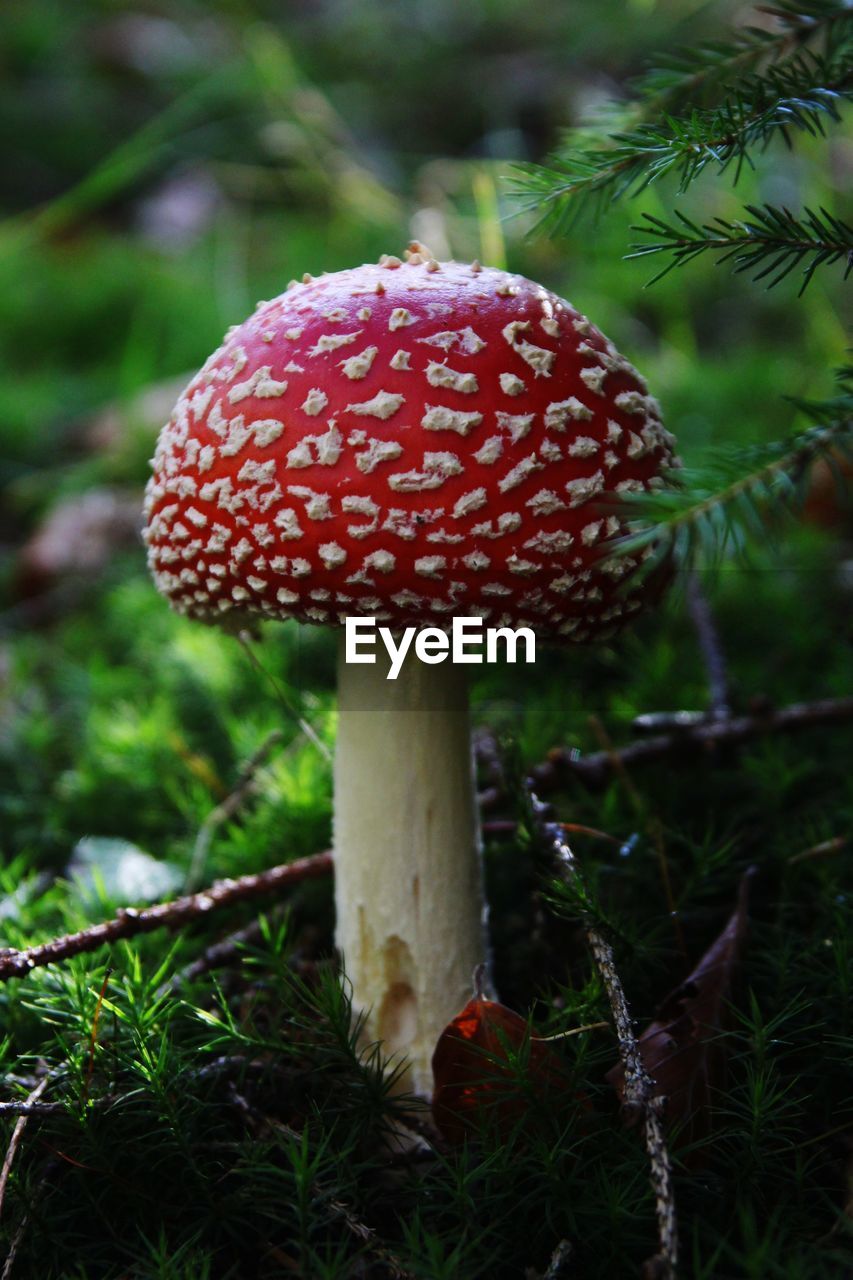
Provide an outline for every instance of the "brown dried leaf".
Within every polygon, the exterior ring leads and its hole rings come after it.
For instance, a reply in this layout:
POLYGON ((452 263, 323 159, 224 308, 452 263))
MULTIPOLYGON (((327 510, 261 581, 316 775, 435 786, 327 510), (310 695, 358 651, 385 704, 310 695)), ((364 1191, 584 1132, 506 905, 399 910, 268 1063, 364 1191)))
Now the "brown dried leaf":
POLYGON ((461 1143, 481 1111, 488 1106, 500 1132, 507 1134, 525 1113, 525 1098, 516 1093, 510 1056, 527 1044, 529 1077, 541 1089, 561 1087, 563 1083, 561 1062, 545 1042, 530 1035, 530 1023, 508 1007, 477 995, 451 1021, 440 1036, 432 1060, 435 1086, 432 1103, 434 1123, 447 1141, 454 1144, 461 1143))
MULTIPOLYGON (((725 1054, 721 1037, 725 1019, 725 1006, 739 962, 748 923, 748 889, 753 870, 749 869, 742 879, 736 908, 725 927, 686 979, 666 997, 656 1012, 656 1017, 638 1039, 644 1067, 655 1083, 655 1095, 667 1098, 666 1116, 668 1124, 684 1124, 684 1137, 692 1142, 707 1134, 712 1093, 722 1086, 725 1069, 725 1054)), ((607 1073, 607 1079, 622 1096, 624 1077, 622 1064, 618 1064, 607 1073)))

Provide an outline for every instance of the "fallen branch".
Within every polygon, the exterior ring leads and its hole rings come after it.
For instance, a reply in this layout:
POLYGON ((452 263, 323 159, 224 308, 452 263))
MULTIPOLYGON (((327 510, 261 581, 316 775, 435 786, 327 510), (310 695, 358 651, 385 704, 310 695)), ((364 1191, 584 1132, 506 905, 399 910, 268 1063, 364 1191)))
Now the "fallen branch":
POLYGON ((211 912, 280 892, 304 880, 324 877, 332 871, 332 851, 326 851, 255 874, 219 881, 203 891, 149 907, 121 909, 114 918, 74 933, 61 936, 40 945, 21 950, 6 948, 0 949, 0 981, 26 976, 31 970, 97 949, 105 944, 127 939, 165 927, 174 928, 206 918, 211 912))
MULTIPOLYGON (((617 762, 623 767, 632 769, 664 759, 679 763, 711 756, 717 748, 738 744, 769 733, 792 733, 818 726, 844 723, 853 720, 853 696, 803 703, 795 703, 779 709, 771 708, 740 717, 686 726, 675 731, 647 738, 613 752, 601 751, 585 756, 565 747, 554 748, 543 761, 530 771, 530 782, 540 794, 555 789, 571 778, 579 778, 592 789, 603 787, 608 782, 617 762)), ((499 798, 495 788, 481 794, 481 804, 485 809, 494 805, 499 798)))
MULTIPOLYGON (((25 1113, 20 1115, 13 1129, 0 1174, 0 1215, 2 1212, 6 1190, 13 1162, 22 1141, 29 1118, 29 1114, 25 1113)), ((46 1074, 26 1100, 30 1107, 34 1107, 46 1088, 50 1077, 46 1074)))
MULTIPOLYGON (((620 750, 597 752, 583 757, 566 748, 555 748, 545 761, 533 767, 528 782, 538 792, 548 793, 572 777, 579 777, 593 788, 605 785, 614 769, 633 767, 671 756, 681 760, 712 753, 718 746, 742 742, 765 733, 797 731, 821 725, 838 724, 853 720, 853 696, 786 706, 728 720, 696 725, 636 742, 620 750)), ((305 879, 327 876, 333 869, 332 851, 326 851, 256 874, 217 882, 208 889, 142 909, 122 908, 113 919, 26 949, 0 948, 0 982, 25 975, 34 969, 163 927, 173 928, 205 917, 212 911, 279 892, 305 879)), ((494 743, 486 736, 477 746, 485 754, 494 785, 480 795, 481 808, 488 811, 503 796, 503 783, 495 772, 494 743)), ((211 964, 202 967, 216 967, 220 959, 213 955, 211 964)))
POLYGON ((32 1100, 32 1094, 26 1099, 0 1102, 0 1119, 9 1116, 15 1116, 27 1118, 38 1116, 43 1117, 67 1112, 67 1106, 63 1103, 44 1103, 32 1100))
MULTIPOLYGON (((623 987, 617 970, 611 945, 590 919, 584 919, 584 928, 593 959, 606 991, 616 1031, 620 1058, 624 1069, 623 1114, 629 1124, 642 1123, 645 1143, 650 1165, 650 1179, 655 1198, 659 1248, 658 1255, 646 1265, 645 1271, 663 1280, 674 1280, 678 1259, 678 1234, 671 1165, 663 1124, 664 1098, 654 1097, 654 1082, 645 1070, 623 987)), ((581 882, 580 872, 574 856, 565 840, 562 826, 548 817, 548 811, 531 789, 530 796, 534 819, 542 839, 552 852, 560 878, 568 884, 581 882)))

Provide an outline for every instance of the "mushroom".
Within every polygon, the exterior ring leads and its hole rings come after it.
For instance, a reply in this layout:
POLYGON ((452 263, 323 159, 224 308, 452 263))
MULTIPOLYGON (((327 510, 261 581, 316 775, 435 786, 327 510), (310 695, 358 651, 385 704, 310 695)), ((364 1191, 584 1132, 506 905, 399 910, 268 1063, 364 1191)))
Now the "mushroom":
MULTIPOLYGON (((642 606, 643 587, 631 579, 631 560, 606 560, 606 542, 621 532, 619 516, 598 509, 600 495, 649 489, 672 460, 672 441, 642 378, 595 327, 567 302, 521 276, 474 265, 437 262, 417 243, 406 256, 295 282, 227 336, 185 391, 158 442, 147 494, 147 542, 155 583, 178 612, 231 625, 251 615, 342 627, 347 618, 372 617, 395 634, 410 626, 436 628, 434 655, 455 615, 479 619, 491 627, 528 627, 542 637, 577 643, 613 631, 642 606)), ((485 957, 485 919, 464 665, 407 657, 398 678, 388 679, 387 664, 347 663, 341 648, 334 835, 338 944, 367 1038, 409 1058, 409 1088, 430 1092, 430 1059, 441 1030, 467 999, 472 971, 485 957)))

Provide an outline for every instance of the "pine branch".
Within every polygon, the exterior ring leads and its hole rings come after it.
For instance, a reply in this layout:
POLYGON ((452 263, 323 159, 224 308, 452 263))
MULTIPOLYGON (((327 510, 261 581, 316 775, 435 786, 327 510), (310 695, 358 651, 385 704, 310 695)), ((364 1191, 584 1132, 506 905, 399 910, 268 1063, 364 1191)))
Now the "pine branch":
POLYGON ((761 7, 762 11, 776 17, 776 31, 749 26, 738 29, 729 38, 703 42, 694 48, 676 53, 657 55, 657 65, 633 82, 632 88, 648 114, 677 110, 689 103, 707 107, 717 102, 745 77, 796 55, 807 45, 822 40, 826 57, 843 52, 850 38, 853 15, 848 5, 827 0, 807 0, 804 4, 795 2, 761 7))
POLYGON ((777 33, 746 27, 727 40, 713 42, 663 60, 664 65, 633 84, 635 100, 619 112, 626 124, 620 129, 573 130, 548 165, 519 166, 515 193, 523 209, 538 216, 537 227, 562 232, 590 203, 599 209, 626 194, 636 194, 665 175, 677 174, 681 193, 710 165, 723 172, 735 161, 735 183, 745 164, 751 165, 750 149, 765 147, 778 134, 791 146, 793 131, 822 134, 827 123, 840 120, 840 106, 853 92, 853 11, 846 5, 817 2, 798 6, 784 4, 770 11, 780 24, 777 33), (815 49, 818 35, 823 36, 823 49, 815 49))
POLYGON ((732 262, 735 273, 755 270, 752 278, 756 281, 771 277, 767 287, 772 288, 804 261, 803 281, 798 295, 803 294, 818 267, 846 261, 845 280, 853 269, 853 226, 831 214, 822 207, 818 213, 806 207, 803 218, 799 218, 785 207, 747 205, 746 212, 752 216, 745 221, 716 218, 712 223, 699 225, 676 210, 677 224, 671 224, 648 213, 642 214, 646 224, 635 225, 632 229, 646 235, 663 237, 651 244, 635 243, 627 258, 637 258, 671 252, 673 260, 647 283, 654 284, 674 269, 707 252, 719 254, 718 263, 732 262))
POLYGON ((640 123, 632 129, 614 132, 586 146, 577 134, 548 167, 526 166, 516 192, 527 210, 539 214, 539 225, 551 223, 558 231, 577 213, 576 202, 591 198, 615 200, 627 194, 636 195, 660 178, 676 174, 681 195, 709 165, 722 174, 735 162, 735 184, 745 166, 753 167, 750 152, 755 147, 765 148, 779 134, 791 146, 793 130, 823 135, 827 122, 840 122, 840 105, 853 99, 853 63, 802 54, 783 66, 745 80, 723 105, 704 111, 695 109, 680 118, 665 113, 659 122, 640 123))
POLYGON ((717 455, 707 467, 670 472, 671 487, 644 494, 620 495, 619 509, 629 526, 629 533, 607 546, 607 557, 636 557, 635 573, 647 574, 667 562, 681 569, 716 566, 730 549, 743 556, 750 534, 765 541, 802 498, 810 468, 817 459, 833 460, 839 454, 853 456, 853 369, 840 369, 838 376, 840 394, 822 402, 792 402, 811 417, 814 425, 784 441, 717 455))

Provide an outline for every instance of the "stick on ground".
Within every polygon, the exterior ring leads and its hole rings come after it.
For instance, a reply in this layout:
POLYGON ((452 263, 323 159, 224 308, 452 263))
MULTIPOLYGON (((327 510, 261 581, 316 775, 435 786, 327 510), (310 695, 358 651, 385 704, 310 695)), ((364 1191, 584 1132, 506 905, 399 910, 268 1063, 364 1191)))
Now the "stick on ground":
MULTIPOLYGON (((737 744, 765 734, 795 732, 818 726, 837 724, 853 721, 853 696, 803 703, 796 703, 777 709, 771 707, 758 713, 695 725, 635 742, 615 752, 622 766, 633 768, 665 759, 682 766, 701 757, 711 757, 717 747, 737 744)), ((606 785, 613 771, 614 761, 610 752, 600 751, 585 756, 564 747, 551 750, 546 759, 531 770, 531 782, 539 794, 555 789, 574 776, 594 789, 606 785)), ((491 791, 480 797, 484 808, 496 803, 498 796, 491 791)))
POLYGON ((280 892, 308 879, 322 878, 331 873, 333 864, 331 850, 281 865, 259 873, 216 882, 206 890, 146 908, 128 908, 120 910, 116 917, 72 934, 63 935, 40 945, 20 950, 8 948, 0 949, 0 981, 26 976, 31 970, 97 949, 105 944, 127 939, 165 927, 174 928, 203 919, 214 911, 280 892))
MULTIPOLYGON (((593 922, 587 919, 584 924, 587 941, 607 995, 617 1035, 619 1053, 624 1069, 625 1078, 623 1112, 629 1124, 641 1123, 650 1166, 650 1179, 655 1198, 659 1248, 658 1255, 647 1264, 646 1270, 662 1280, 675 1280, 678 1259, 678 1230, 672 1178, 672 1168, 664 1131, 662 1114, 665 1100, 654 1096, 654 1082, 645 1070, 623 987, 615 964, 612 946, 593 922)), ((542 838, 552 851, 560 877, 567 883, 580 883, 580 872, 574 856, 565 840, 561 825, 548 819, 546 808, 531 790, 530 795, 534 817, 542 838)))
MULTIPOLYGON (((19 1116, 13 1130, 0 1173, 0 1215, 2 1210, 9 1178, 14 1160, 23 1138, 24 1133, 31 1114, 25 1112, 19 1116)), ((25 1101, 30 1108, 35 1107, 46 1088, 50 1077, 46 1074, 25 1101)))

